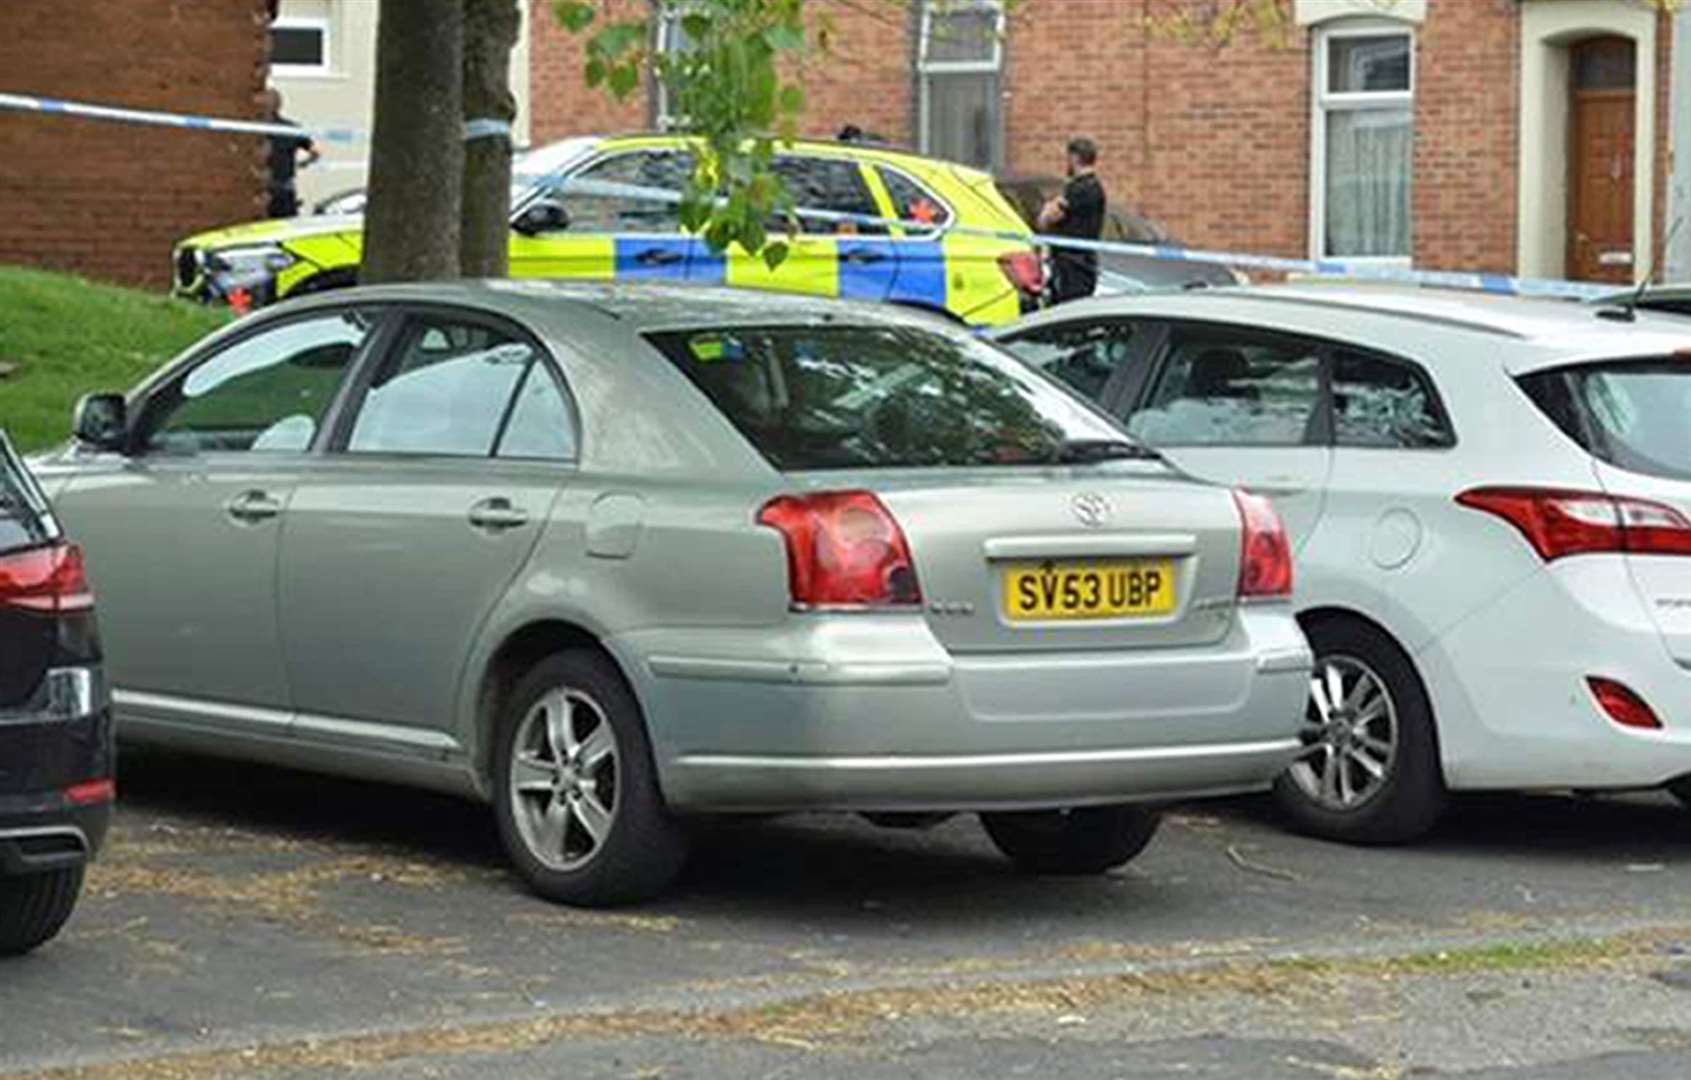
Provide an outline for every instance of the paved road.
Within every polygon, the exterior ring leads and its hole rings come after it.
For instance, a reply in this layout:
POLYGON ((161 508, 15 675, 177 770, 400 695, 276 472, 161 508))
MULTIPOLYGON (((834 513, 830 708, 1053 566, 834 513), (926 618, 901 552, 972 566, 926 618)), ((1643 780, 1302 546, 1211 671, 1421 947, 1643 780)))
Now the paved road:
POLYGON ((1415 849, 1361 852, 1284 835, 1255 801, 1181 808, 1132 867, 1103 879, 1038 881, 1013 875, 966 818, 927 832, 888 832, 851 819, 809 818, 714 828, 700 837, 695 865, 673 899, 633 911, 594 914, 550 906, 527 895, 505 870, 489 816, 478 807, 430 795, 187 757, 128 755, 115 840, 66 936, 35 956, 0 967, 0 1073, 69 1069, 91 1077, 264 1076, 974 1076, 978 1075, 1396 1077, 1411 1071, 1480 1077, 1685 1077, 1691 1066, 1691 817, 1665 799, 1494 798, 1464 802, 1432 841, 1415 849))

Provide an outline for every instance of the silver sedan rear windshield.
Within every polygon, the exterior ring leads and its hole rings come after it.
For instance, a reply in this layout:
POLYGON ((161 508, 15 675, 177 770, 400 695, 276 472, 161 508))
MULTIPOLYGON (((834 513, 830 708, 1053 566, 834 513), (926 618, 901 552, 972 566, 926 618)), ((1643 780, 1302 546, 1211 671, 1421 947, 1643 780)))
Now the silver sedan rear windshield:
POLYGON ((653 334, 649 339, 682 371, 773 466, 784 471, 874 468, 1026 465, 1060 460, 1065 446, 1085 441, 1123 442, 1127 437, 1092 408, 995 348, 960 336, 901 326, 834 326, 717 329, 653 334))
POLYGON ((1544 413, 1570 437, 1595 456, 1627 471, 1662 477, 1691 478, 1691 358, 1668 358, 1583 365, 1534 373, 1520 379, 1521 386, 1544 413))

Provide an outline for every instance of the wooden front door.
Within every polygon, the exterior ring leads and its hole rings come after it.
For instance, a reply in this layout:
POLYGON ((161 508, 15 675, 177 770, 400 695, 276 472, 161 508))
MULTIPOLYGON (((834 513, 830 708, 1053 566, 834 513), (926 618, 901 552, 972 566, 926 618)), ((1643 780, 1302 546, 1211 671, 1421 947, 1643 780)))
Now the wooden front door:
POLYGON ((1566 271, 1569 279, 1632 283, 1635 271, 1633 249, 1635 116, 1635 49, 1631 39, 1605 36, 1573 46, 1571 62, 1568 213, 1566 271))

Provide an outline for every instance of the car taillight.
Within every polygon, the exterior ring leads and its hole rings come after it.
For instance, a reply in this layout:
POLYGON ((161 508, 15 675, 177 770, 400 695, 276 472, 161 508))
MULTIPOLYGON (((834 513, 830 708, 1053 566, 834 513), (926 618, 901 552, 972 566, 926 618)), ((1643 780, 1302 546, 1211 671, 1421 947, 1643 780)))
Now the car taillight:
POLYGON ((1027 251, 1004 253, 998 259, 998 264, 1003 274, 1019 292, 1029 295, 1037 295, 1044 287, 1044 271, 1041 259, 1037 252, 1027 251))
POLYGON ((83 782, 64 789, 63 794, 67 801, 76 806, 84 806, 113 801, 117 795, 115 781, 110 778, 100 778, 83 782))
POLYGON ((1623 726, 1643 729, 1658 730, 1664 726, 1647 703, 1627 686, 1611 679, 1593 676, 1587 678, 1587 683, 1601 708, 1614 722, 1623 726))
POLYGON ((93 599, 86 577, 82 552, 76 545, 62 544, 0 557, 0 606, 54 614, 85 611, 93 607, 93 599))
POLYGON ((838 491, 776 497, 761 508, 757 521, 782 533, 786 546, 791 600, 795 609, 855 609, 920 606, 921 594, 909 548, 900 526, 876 495, 866 491, 838 491))
POLYGON ((1288 537, 1279 516, 1267 499, 1248 492, 1235 490, 1233 494, 1242 521, 1242 551, 1237 593, 1240 598, 1290 597, 1293 589, 1293 563, 1288 537))
POLYGON ((1515 527, 1545 562, 1576 554, 1629 552, 1642 554, 1691 555, 1691 521, 1674 508, 1645 500, 1588 492, 1527 488, 1479 488, 1463 492, 1455 498, 1460 505, 1496 515, 1515 527))

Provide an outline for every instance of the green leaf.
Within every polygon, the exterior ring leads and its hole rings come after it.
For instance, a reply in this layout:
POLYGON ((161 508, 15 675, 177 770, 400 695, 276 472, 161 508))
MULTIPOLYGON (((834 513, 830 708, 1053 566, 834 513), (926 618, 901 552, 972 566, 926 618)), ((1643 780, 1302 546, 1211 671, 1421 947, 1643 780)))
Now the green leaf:
POLYGON ((585 29, 593 20, 595 16, 593 5, 585 0, 555 0, 553 7, 555 17, 565 29, 573 33, 577 33, 585 29))
POLYGON ((597 56, 587 61, 585 75, 586 83, 589 88, 596 88, 604 82, 606 71, 606 66, 604 61, 597 56))
POLYGON ((789 244, 780 241, 766 245, 762 250, 762 256, 768 269, 772 272, 778 269, 786 260, 790 252, 789 244))
POLYGON ((778 51, 798 52, 804 50, 805 38, 802 27, 787 25, 780 25, 765 30, 762 36, 771 48, 778 51))
POLYGON ((611 93, 619 99, 625 99, 639 86, 640 78, 639 68, 633 63, 623 63, 611 68, 608 74, 608 83, 611 93))
POLYGON ((805 101, 805 95, 802 87, 796 84, 788 84, 781 89, 780 96, 780 108, 782 112, 789 114, 796 114, 802 112, 805 101))

